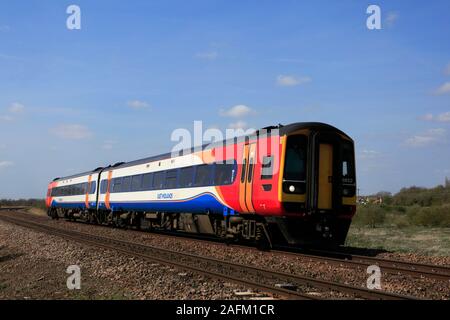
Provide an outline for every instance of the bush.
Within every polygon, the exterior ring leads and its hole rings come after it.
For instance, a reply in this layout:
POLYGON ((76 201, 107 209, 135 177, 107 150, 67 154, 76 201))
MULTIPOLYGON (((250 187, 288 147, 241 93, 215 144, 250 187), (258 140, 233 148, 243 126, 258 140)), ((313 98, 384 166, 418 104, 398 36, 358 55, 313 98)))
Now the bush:
POLYGON ((374 206, 368 205, 370 206, 359 206, 356 214, 353 220, 353 224, 361 226, 367 226, 371 228, 374 228, 383 224, 385 220, 386 216, 386 211, 379 206, 374 206))
POLYGON ((450 205, 443 206, 425 207, 420 207, 416 206, 411 208, 408 214, 408 217, 410 224, 414 225, 430 227, 450 227, 450 205))

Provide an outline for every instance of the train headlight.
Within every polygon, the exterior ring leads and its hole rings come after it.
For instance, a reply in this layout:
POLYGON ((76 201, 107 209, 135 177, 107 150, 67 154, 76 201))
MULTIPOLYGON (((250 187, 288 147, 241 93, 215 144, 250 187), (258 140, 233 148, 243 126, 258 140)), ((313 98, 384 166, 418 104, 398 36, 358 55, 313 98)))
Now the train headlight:
POLYGON ((289 186, 289 191, 293 193, 293 191, 294 193, 296 189, 294 185, 290 185, 292 186, 289 186))

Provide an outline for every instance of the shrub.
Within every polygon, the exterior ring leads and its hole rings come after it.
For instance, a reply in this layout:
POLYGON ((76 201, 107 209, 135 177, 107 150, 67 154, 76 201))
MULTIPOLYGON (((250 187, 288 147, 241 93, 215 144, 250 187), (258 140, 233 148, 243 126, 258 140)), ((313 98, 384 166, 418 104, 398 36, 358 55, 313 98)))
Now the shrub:
POLYGON ((444 205, 446 206, 423 207, 414 207, 410 209, 408 216, 410 224, 414 225, 430 227, 450 227, 450 205, 444 205))
POLYGON ((379 206, 374 206, 368 205, 370 206, 362 206, 358 207, 358 209, 353 221, 355 225, 363 226, 367 226, 373 228, 374 228, 383 224, 385 220, 386 216, 386 211, 379 206))

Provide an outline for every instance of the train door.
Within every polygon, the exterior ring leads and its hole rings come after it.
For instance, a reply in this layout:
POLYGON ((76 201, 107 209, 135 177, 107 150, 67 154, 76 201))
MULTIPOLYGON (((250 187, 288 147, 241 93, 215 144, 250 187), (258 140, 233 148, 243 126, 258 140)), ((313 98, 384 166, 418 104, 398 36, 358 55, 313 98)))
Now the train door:
POLYGON ((242 164, 242 172, 240 181, 239 194, 240 205, 243 213, 253 213, 255 212, 252 201, 253 185, 254 174, 256 162, 256 143, 244 144, 242 164))
POLYGON ((342 140, 338 134, 327 132, 317 132, 312 135, 312 150, 311 154, 313 158, 311 162, 311 173, 312 181, 310 189, 311 193, 309 198, 311 209, 321 212, 336 210, 342 205, 339 196, 341 193, 341 188, 339 182, 341 179, 340 165, 342 140))
POLYGON ((317 205, 319 210, 328 210, 332 209, 333 201, 333 145, 328 143, 319 143, 318 176, 318 201, 317 205))

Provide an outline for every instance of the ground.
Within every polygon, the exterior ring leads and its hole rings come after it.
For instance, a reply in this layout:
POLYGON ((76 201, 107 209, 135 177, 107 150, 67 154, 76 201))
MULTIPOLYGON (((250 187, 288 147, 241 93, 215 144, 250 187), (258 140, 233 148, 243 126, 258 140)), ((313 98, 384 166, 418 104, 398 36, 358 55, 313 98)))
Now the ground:
POLYGON ((346 245, 353 247, 359 247, 379 249, 383 249, 388 251, 403 252, 408 252, 425 255, 436 256, 450 256, 450 228, 407 227, 403 228, 389 227, 380 227, 372 228, 351 226, 346 245))

